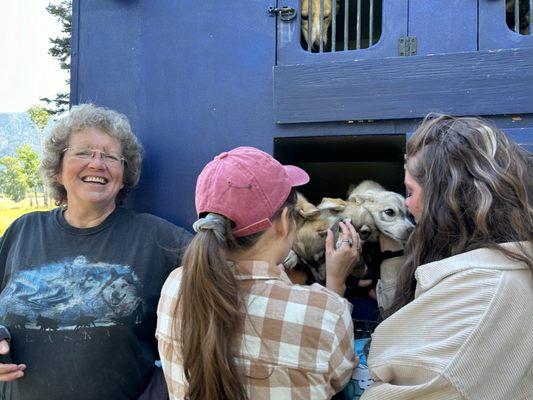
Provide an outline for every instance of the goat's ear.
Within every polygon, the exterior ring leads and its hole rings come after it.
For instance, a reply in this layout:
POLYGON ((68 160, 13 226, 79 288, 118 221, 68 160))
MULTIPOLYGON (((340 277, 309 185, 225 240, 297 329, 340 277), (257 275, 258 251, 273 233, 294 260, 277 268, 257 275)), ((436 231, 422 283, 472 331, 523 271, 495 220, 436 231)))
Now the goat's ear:
POLYGON ((351 184, 350 185, 347 192, 348 200, 350 200, 351 195, 352 197, 352 192, 355 190, 356 186, 357 185, 351 184))
POLYGON ((350 194, 348 198, 348 202, 349 201, 356 203, 358 205, 362 204, 364 201, 364 200, 361 195, 355 194, 350 194))
POLYGON ((346 207, 346 202, 340 199, 328 198, 323 198, 320 204, 317 206, 319 210, 328 210, 334 212, 343 212, 346 207))
POLYGON ((375 197, 371 195, 361 194, 352 194, 348 199, 348 200, 353 202, 357 205, 361 205, 367 202, 371 203, 375 202, 375 197))
POLYGON ((302 218, 307 219, 315 217, 319 215, 320 214, 320 210, 317 208, 309 208, 311 209, 303 210, 299 210, 299 214, 300 214, 302 218))
POLYGON ((301 193, 297 192, 297 202, 295 207, 298 212, 302 218, 307 219, 317 217, 320 212, 313 204, 307 201, 307 200, 301 193))

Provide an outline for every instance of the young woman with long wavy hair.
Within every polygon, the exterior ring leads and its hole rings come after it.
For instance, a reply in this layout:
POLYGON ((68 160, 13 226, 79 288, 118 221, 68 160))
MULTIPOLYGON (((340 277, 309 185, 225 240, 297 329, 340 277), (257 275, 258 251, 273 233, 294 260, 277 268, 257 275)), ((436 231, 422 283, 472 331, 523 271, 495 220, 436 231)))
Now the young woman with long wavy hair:
POLYGON ((531 399, 533 394, 533 245, 533 191, 532 156, 521 148, 488 122, 477 118, 457 118, 433 113, 425 119, 407 143, 405 182, 408 193, 406 204, 418 223, 406 246, 407 260, 401 275, 402 279, 397 290, 396 311, 378 327, 373 337, 368 366, 375 383, 363 394, 363 399, 397 400, 406 399, 531 399))
POLYGON ((341 389, 350 377, 356 362, 353 346, 353 330, 348 302, 340 297, 344 291, 344 283, 351 266, 359 255, 361 243, 355 229, 348 223, 341 223, 342 235, 336 249, 333 243, 333 235, 329 231, 326 245, 327 287, 292 285, 281 265, 292 245, 297 222, 295 208, 296 196, 292 187, 307 183, 309 176, 298 167, 281 165, 268 154, 252 147, 242 147, 221 154, 206 166, 198 178, 196 190, 196 207, 199 218, 193 226, 197 233, 185 253, 182 267, 173 272, 164 286, 158 309, 158 331, 159 349, 171 398, 192 400, 293 398, 326 399, 341 389))

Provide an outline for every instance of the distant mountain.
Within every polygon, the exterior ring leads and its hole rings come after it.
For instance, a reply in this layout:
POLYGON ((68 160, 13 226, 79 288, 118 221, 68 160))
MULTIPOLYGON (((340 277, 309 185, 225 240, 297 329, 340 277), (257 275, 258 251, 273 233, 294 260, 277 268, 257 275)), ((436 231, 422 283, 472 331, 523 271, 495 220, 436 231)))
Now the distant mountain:
MULTIPOLYGON (((40 154, 41 152, 41 139, 37 128, 26 112, 20 113, 0 113, 0 158, 6 156, 13 156, 20 145, 27 143, 31 145, 33 149, 40 154)), ((45 129, 44 137, 48 135, 53 122, 51 121, 45 129)))

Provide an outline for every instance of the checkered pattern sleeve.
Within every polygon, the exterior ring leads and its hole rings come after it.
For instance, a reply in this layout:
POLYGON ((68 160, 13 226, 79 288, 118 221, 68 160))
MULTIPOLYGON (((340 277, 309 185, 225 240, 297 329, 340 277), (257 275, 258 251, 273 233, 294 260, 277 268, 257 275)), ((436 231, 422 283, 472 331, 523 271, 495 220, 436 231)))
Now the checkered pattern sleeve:
POLYGON ((180 268, 173 271, 164 284, 158 306, 158 319, 157 323, 156 336, 158 340, 158 348, 167 385, 169 392, 170 400, 183 399, 185 394, 186 382, 183 370, 181 358, 179 350, 179 343, 176 339, 175 334, 177 330, 175 325, 177 321, 173 316, 175 311, 182 273, 180 268))
POLYGON ((335 328, 332 350, 329 362, 331 375, 331 384, 336 392, 342 390, 348 382, 352 374, 354 366, 358 364, 358 359, 354 352, 353 335, 353 323, 351 317, 350 307, 345 307, 342 315, 340 316, 335 328))

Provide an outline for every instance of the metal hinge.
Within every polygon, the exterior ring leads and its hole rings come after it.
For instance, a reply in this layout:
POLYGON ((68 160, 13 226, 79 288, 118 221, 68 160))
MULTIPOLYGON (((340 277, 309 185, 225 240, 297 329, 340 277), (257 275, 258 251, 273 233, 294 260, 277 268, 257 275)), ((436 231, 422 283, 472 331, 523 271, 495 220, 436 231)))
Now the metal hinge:
POLYGON ((416 55, 417 51, 417 40, 416 36, 409 36, 405 37, 399 38, 398 43, 398 52, 399 56, 409 56, 416 55))
POLYGON ((284 7, 269 7, 268 12, 272 15, 279 15, 280 19, 283 21, 290 21, 296 17, 296 11, 294 8, 286 6, 282 6, 284 7))

